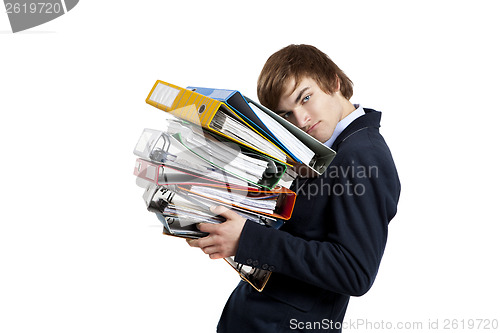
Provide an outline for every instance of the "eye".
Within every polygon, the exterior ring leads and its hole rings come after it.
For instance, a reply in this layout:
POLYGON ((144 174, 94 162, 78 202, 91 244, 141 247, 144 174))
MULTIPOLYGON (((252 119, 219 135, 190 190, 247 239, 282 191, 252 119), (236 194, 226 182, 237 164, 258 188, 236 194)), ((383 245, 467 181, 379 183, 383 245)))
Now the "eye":
POLYGON ((308 95, 304 97, 302 101, 304 103, 305 103, 310 100, 311 95, 308 95))
POLYGON ((291 112, 286 112, 285 114, 284 112, 281 116, 286 119, 293 113, 291 112))

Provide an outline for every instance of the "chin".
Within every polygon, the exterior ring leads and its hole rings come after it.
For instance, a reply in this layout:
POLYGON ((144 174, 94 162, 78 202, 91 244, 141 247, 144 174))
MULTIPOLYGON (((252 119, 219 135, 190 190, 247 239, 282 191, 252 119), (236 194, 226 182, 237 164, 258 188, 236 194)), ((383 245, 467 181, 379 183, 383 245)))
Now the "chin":
POLYGON ((314 138, 322 143, 326 143, 324 142, 328 141, 329 138, 319 137, 313 136, 314 138))
POLYGON ((332 134, 329 135, 324 133, 322 134, 312 135, 311 133, 311 137, 312 136, 319 141, 323 143, 324 143, 329 140, 332 134))

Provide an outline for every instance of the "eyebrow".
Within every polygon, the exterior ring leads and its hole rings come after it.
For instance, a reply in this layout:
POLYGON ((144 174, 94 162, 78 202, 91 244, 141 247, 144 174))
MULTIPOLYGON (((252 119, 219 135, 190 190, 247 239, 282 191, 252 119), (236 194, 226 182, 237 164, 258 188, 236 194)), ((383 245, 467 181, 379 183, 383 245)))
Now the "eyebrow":
MULTIPOLYGON (((311 87, 304 87, 299 93, 295 101, 295 104, 298 104, 302 98, 303 94, 311 87)), ((275 112, 279 115, 289 112, 285 110, 278 110, 275 112)))
POLYGON ((276 113, 277 114, 280 116, 282 116, 282 115, 287 113, 289 111, 282 110, 279 110, 275 111, 276 113))
POLYGON ((297 97, 295 101, 295 104, 298 104, 302 98, 303 95, 305 91, 309 89, 311 87, 306 87, 304 88, 300 91, 298 96, 297 97))

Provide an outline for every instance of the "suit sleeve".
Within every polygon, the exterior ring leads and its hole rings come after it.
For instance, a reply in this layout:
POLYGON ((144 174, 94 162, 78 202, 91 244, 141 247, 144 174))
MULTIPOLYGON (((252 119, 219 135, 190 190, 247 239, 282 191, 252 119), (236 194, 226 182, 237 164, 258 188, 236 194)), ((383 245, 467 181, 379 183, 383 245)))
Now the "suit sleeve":
POLYGON ((387 240, 388 224, 396 212, 396 207, 399 196, 399 182, 390 152, 371 147, 370 153, 359 153, 360 149, 353 149, 354 153, 341 156, 336 175, 322 178, 325 184, 330 184, 328 193, 309 199, 318 201, 313 204, 318 209, 310 212, 312 220, 320 219, 324 229, 323 236, 310 239, 279 230, 268 228, 252 223, 246 223, 241 235, 235 260, 241 263, 264 269, 272 270, 324 289, 343 294, 357 296, 364 294, 370 289, 377 273, 387 240))

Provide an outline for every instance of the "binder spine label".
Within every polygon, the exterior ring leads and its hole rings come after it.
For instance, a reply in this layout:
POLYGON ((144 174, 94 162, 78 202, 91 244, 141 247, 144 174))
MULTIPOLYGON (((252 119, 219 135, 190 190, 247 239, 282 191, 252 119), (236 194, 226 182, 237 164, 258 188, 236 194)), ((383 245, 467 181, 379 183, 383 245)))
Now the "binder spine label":
POLYGON ((150 97, 150 100, 166 107, 167 108, 171 108, 174 102, 180 91, 180 90, 174 88, 166 85, 159 82, 156 86, 153 92, 150 97))
POLYGON ((152 180, 153 181, 157 180, 156 179, 156 175, 157 171, 155 167, 149 165, 148 167, 147 165, 146 176, 147 178, 152 180))

